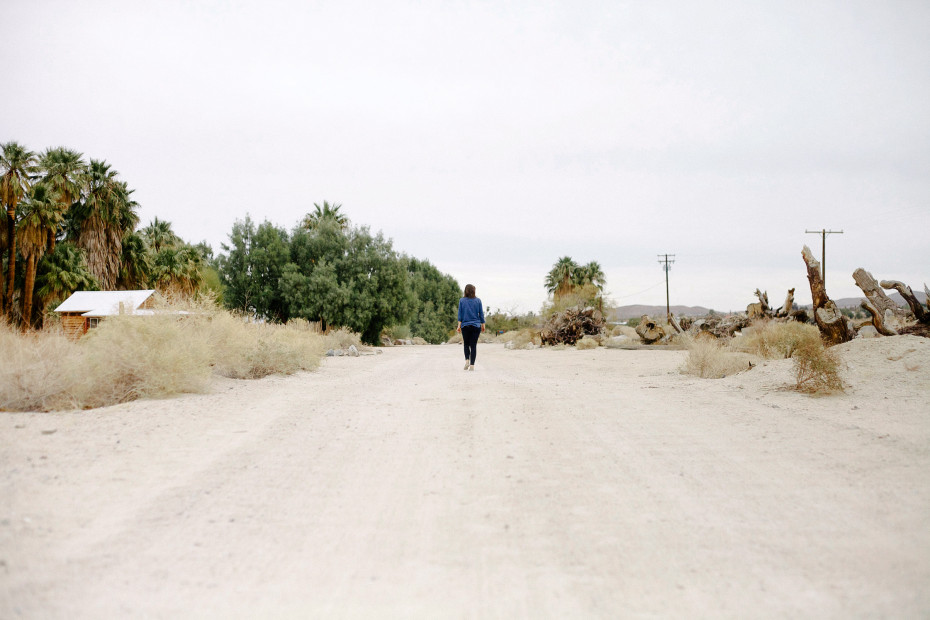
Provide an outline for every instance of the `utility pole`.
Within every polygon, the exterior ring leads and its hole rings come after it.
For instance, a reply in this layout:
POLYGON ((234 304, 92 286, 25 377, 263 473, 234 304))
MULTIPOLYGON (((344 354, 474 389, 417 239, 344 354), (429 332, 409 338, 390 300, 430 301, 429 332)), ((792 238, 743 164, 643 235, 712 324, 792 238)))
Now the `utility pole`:
POLYGON ((665 270, 667 306, 667 317, 670 316, 669 293, 668 272, 669 272, 671 263, 674 263, 675 254, 660 254, 658 262, 663 265, 664 272, 665 270))
POLYGON ((822 236, 822 249, 821 272, 823 282, 825 288, 825 242, 827 234, 843 234, 843 230, 837 231, 823 229, 820 231, 805 230, 806 234, 818 234, 822 236))

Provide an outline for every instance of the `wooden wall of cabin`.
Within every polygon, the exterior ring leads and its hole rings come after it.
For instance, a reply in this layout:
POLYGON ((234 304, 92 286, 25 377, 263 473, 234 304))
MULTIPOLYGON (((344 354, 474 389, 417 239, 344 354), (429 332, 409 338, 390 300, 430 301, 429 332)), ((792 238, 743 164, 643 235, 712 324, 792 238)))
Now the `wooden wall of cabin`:
POLYGON ((79 339, 87 330, 87 319, 79 314, 63 314, 61 317, 61 322, 62 328, 66 336, 73 340, 79 339))

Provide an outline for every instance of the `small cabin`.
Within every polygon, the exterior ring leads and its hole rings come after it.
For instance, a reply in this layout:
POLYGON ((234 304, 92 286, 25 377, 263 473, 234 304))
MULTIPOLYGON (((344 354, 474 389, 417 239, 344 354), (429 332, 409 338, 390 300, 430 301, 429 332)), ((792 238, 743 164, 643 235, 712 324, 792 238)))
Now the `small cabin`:
POLYGON ((76 340, 89 330, 98 326, 99 322, 109 316, 121 314, 151 314, 154 303, 154 290, 129 290, 125 291, 76 291, 54 310, 61 316, 61 323, 66 336, 76 340))

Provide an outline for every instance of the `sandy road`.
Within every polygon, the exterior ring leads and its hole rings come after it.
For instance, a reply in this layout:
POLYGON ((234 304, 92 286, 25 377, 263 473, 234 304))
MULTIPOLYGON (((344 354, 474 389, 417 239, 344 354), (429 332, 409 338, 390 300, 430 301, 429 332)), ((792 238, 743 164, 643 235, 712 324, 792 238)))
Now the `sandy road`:
POLYGON ((212 394, 134 403, 95 411, 48 414, 0 414, 0 618, 226 617, 526 617, 927 617, 930 607, 930 431, 920 392, 894 404, 867 390, 815 400, 740 376, 714 382, 683 377, 675 371, 683 353, 672 351, 506 351, 498 345, 481 345, 477 372, 462 371, 457 346, 393 348, 373 357, 328 359, 318 372, 254 382, 222 382, 212 394))

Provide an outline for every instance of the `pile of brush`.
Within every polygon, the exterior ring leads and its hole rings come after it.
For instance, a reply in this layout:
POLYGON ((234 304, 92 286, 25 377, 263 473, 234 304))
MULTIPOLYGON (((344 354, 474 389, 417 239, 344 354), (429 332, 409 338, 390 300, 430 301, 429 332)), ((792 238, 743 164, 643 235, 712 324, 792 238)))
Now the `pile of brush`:
POLYGON ((539 333, 542 344, 547 345, 553 345, 560 344, 573 345, 585 335, 595 336, 600 335, 606 324, 601 313, 594 307, 577 306, 558 313, 550 317, 539 333))

